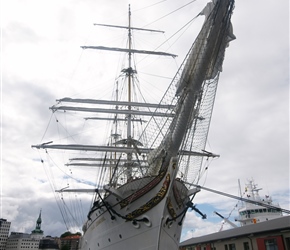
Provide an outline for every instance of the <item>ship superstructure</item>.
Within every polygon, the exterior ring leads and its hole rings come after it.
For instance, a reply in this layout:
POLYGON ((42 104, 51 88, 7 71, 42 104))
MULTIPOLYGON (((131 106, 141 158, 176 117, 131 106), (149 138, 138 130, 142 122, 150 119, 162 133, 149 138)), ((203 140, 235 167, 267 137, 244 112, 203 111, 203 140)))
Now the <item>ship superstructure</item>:
POLYGON ((282 211, 278 204, 274 204, 270 195, 266 195, 262 198, 259 194, 259 191, 263 188, 258 188, 258 186, 253 180, 249 180, 245 188, 245 198, 252 202, 243 201, 238 211, 239 215, 236 219, 236 221, 240 222, 241 226, 253 224, 278 218, 283 216, 282 211), (257 204, 254 203, 257 202, 257 204))

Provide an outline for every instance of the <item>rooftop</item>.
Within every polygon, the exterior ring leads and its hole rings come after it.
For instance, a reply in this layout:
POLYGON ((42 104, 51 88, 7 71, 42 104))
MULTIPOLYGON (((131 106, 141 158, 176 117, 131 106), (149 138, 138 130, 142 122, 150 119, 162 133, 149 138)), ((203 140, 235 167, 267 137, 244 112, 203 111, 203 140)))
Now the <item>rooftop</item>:
POLYGON ((290 216, 282 216, 282 217, 263 222, 258 223, 231 229, 211 234, 199 237, 192 238, 188 240, 184 241, 180 243, 180 246, 194 245, 199 243, 203 243, 220 240, 225 239, 238 237, 245 236, 252 236, 256 234, 264 233, 270 231, 277 230, 282 231, 286 230, 290 230, 290 216))

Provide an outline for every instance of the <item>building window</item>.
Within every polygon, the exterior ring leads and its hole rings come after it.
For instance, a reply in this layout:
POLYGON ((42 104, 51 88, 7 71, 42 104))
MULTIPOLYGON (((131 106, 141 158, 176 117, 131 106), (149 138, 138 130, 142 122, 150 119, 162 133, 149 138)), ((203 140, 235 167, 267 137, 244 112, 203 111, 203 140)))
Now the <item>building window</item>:
POLYGON ((243 242, 243 249, 246 250, 250 250, 249 243, 250 242, 243 242))
POLYGON ((268 239, 264 241, 266 250, 278 250, 277 242, 276 239, 268 239))
POLYGON ((231 244, 229 244, 229 250, 236 250, 235 244, 233 243, 231 244))
POLYGON ((225 249, 226 250, 228 250, 228 246, 226 245, 224 245, 225 249))

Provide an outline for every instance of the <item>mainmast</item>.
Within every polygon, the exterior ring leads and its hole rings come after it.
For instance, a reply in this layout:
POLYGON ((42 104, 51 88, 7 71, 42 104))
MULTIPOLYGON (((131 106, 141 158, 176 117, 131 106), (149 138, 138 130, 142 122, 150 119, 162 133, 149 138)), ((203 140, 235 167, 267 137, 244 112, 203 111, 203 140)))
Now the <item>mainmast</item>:
MULTIPOLYGON (((126 161, 123 165, 127 181, 132 177, 132 168, 134 165, 134 155, 137 145, 143 145, 134 139, 133 122, 144 122, 142 117, 147 116, 172 117, 174 114, 169 114, 165 111, 153 112, 149 108, 156 109, 170 110, 174 109, 174 105, 167 105, 148 103, 138 103, 133 98, 133 92, 134 76, 137 72, 132 67, 132 60, 133 54, 141 54, 176 57, 176 55, 164 52, 133 49, 132 43, 132 31, 134 30, 163 33, 164 31, 132 27, 131 22, 131 9, 129 4, 128 19, 128 25, 124 26, 103 24, 99 24, 95 23, 94 25, 124 29, 128 29, 128 42, 126 48, 98 46, 81 46, 82 49, 90 49, 105 50, 128 53, 128 58, 127 67, 121 71, 125 74, 125 79, 127 86, 127 96, 124 101, 119 97, 118 92, 119 87, 117 82, 116 96, 116 100, 104 100, 82 99, 63 98, 57 100, 58 104, 49 108, 54 112, 57 111, 68 111, 85 112, 114 114, 114 118, 96 117, 89 117, 84 119, 110 120, 115 123, 113 130, 111 132, 113 139, 111 142, 111 146, 97 147, 93 145, 84 145, 76 144, 66 145, 54 144, 50 142, 32 146, 32 147, 45 149, 52 148, 56 149, 77 150, 104 152, 114 152, 115 164, 117 157, 116 153, 126 153, 126 161), (118 121, 124 121, 127 123, 126 134, 125 138, 120 138, 118 131, 118 121), (66 103, 93 104, 89 107, 79 106, 61 106, 60 103, 66 103), (103 106, 112 105, 116 107, 113 109, 107 108, 91 107, 94 105, 99 105, 103 106), (135 109, 135 107, 140 107, 144 110, 135 109), (119 145, 123 145, 123 147, 117 146, 119 145), (120 108, 122 106, 125 108, 120 108)), ((141 148, 139 152, 147 153, 153 149, 141 148)), ((105 166, 107 164, 101 163, 105 166)))
MULTIPOLYGON (((129 104, 128 107, 129 113, 127 117, 127 147, 130 148, 132 147, 132 143, 131 140, 132 136, 131 127, 131 121, 132 117, 130 112, 131 110, 131 106, 130 104, 132 100, 131 99, 131 88, 133 72, 132 67, 132 53, 131 51, 132 47, 132 43, 131 24, 131 13, 130 6, 129 4, 128 21, 128 45, 129 49, 128 58, 128 67, 127 71, 128 79, 128 100, 129 104)), ((132 173, 131 174, 132 170, 130 167, 127 167, 127 179, 129 179, 131 177, 132 173)), ((131 165, 132 159, 132 155, 130 152, 127 156, 128 161, 127 164, 130 165, 131 165)))

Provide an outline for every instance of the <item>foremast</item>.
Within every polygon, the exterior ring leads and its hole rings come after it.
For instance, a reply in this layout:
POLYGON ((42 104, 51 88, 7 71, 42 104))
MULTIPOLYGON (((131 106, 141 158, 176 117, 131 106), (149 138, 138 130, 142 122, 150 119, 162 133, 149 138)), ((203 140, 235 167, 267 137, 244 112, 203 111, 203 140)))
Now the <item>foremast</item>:
MULTIPOLYGON (((218 79, 222 68, 225 50, 231 40, 235 39, 230 21, 232 12, 234 8, 234 0, 226 0, 224 1, 213 1, 209 3, 200 14, 205 16, 205 21, 200 32, 171 85, 177 85, 176 94, 177 101, 175 111, 175 115, 167 131, 165 136, 158 149, 151 153, 151 160, 161 154, 166 155, 163 167, 167 166, 171 158, 177 156, 182 157, 182 151, 187 147, 191 148, 190 143, 196 142, 198 123, 206 123, 204 131, 200 131, 203 135, 201 146, 199 150, 204 150, 205 144, 207 137, 218 79), (211 87, 213 84, 213 93, 208 105, 208 114, 206 118, 200 115, 204 104, 207 98, 207 89, 211 87)), ((208 154, 204 151, 204 156, 216 156, 208 154)), ((183 172, 189 171, 189 164, 183 172)), ((158 171, 158 168, 152 171, 158 171)))

